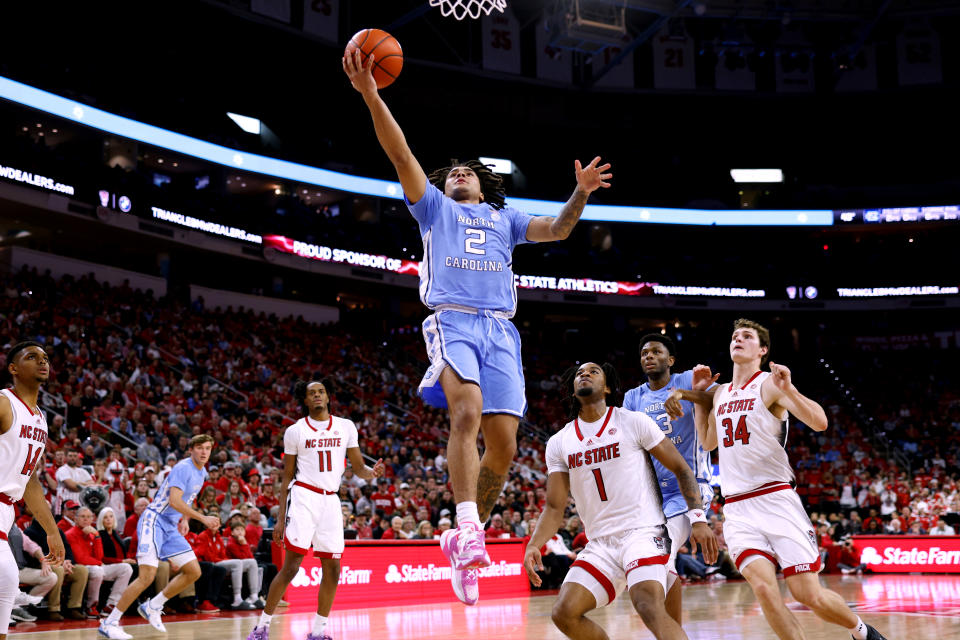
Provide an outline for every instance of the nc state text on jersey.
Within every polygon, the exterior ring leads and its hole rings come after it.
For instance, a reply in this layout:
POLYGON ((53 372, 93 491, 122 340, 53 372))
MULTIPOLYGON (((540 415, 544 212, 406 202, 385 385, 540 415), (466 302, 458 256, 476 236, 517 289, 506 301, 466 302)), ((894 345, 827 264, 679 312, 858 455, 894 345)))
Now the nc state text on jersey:
POLYGON ((47 432, 43 429, 39 427, 33 427, 29 425, 22 425, 19 437, 33 440, 45 444, 47 441, 47 432))
POLYGON ((599 447, 582 452, 578 452, 568 455, 568 467, 571 469, 585 465, 600 463, 611 459, 620 457, 619 442, 599 447))
POLYGON ((319 439, 307 439, 305 443, 305 448, 339 447, 341 446, 341 438, 321 438, 319 439))
POLYGON ((733 400, 719 405, 717 409, 717 416, 736 412, 753 411, 756 398, 746 398, 744 399, 733 400))

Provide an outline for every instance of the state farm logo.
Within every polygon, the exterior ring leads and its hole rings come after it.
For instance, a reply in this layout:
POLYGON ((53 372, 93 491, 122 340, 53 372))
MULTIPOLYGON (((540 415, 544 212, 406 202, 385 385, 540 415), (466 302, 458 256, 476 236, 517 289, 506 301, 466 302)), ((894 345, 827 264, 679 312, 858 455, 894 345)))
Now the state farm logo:
POLYGON ((865 547, 861 553, 860 562, 864 564, 883 565, 960 565, 960 550, 945 550, 933 545, 927 550, 921 550, 915 547, 908 550, 892 546, 884 549, 882 555, 873 547, 865 547))
MULTIPOLYGON (((440 566, 431 563, 427 565, 420 564, 416 565, 408 564, 399 565, 393 564, 389 565, 384 578, 388 584, 415 582, 447 581, 451 579, 452 568, 446 565, 440 566)), ((522 567, 521 563, 511 563, 500 561, 489 566, 478 570, 479 577, 484 578, 514 576, 521 575, 522 567)))
MULTIPOLYGON (((338 584, 342 585, 347 584, 369 584, 373 573, 371 570, 355 570, 347 566, 342 567, 338 584)), ((298 587, 302 587, 315 586, 320 584, 322 577, 322 567, 312 567, 309 574, 303 567, 300 567, 297 574, 291 582, 291 586, 298 587)))

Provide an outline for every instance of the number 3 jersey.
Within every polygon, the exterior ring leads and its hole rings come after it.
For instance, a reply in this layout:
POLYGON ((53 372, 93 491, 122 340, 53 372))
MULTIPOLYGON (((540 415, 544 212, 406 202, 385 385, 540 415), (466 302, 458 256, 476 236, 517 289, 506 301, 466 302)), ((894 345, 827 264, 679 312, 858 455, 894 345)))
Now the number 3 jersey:
POLYGON ((728 384, 723 385, 715 392, 713 413, 716 421, 719 455, 720 482, 724 495, 728 497, 746 492, 771 482, 791 482, 795 478, 784 446, 784 426, 782 420, 771 413, 762 400, 761 387, 771 373, 758 371, 745 385, 738 387, 728 384))
POLYGON ((420 266, 420 299, 427 307, 433 309, 442 304, 453 304, 481 309, 504 311, 511 316, 515 313, 517 300, 512 263, 512 252, 516 245, 528 242, 525 233, 532 217, 508 206, 499 211, 486 204, 460 204, 445 195, 428 181, 424 195, 414 204, 406 201, 411 214, 418 222, 425 252, 420 266))
POLYGON ((665 436, 655 422, 645 414, 612 406, 600 420, 589 424, 576 419, 550 438, 546 450, 547 473, 569 473, 570 489, 589 540, 629 530, 665 523, 659 488, 648 451, 662 442, 665 436))
POLYGON ((335 492, 339 491, 345 467, 346 449, 358 447, 358 431, 353 422, 347 419, 331 416, 328 420, 320 422, 304 417, 286 429, 284 436, 284 453, 297 456, 296 470, 293 482, 301 482, 326 491, 335 492))
POLYGON ((0 391, 8 400, 11 408, 12 420, 9 430, 0 436, 0 458, 3 462, 3 466, 0 470, 0 493, 5 494, 15 502, 22 498, 27 483, 38 463, 42 462, 44 449, 47 441, 48 431, 45 416, 35 407, 29 408, 12 389, 4 389, 0 391))

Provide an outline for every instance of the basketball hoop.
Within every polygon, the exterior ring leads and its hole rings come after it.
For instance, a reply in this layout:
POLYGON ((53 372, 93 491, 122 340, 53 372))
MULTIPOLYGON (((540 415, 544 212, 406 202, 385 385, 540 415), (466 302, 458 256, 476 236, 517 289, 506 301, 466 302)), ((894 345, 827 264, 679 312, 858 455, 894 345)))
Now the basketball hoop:
POLYGON ((440 6, 442 16, 447 17, 451 15, 458 20, 463 20, 468 17, 472 19, 477 19, 482 13, 488 15, 495 9, 501 13, 503 13, 507 5, 507 0, 429 0, 429 5, 435 7, 440 6))

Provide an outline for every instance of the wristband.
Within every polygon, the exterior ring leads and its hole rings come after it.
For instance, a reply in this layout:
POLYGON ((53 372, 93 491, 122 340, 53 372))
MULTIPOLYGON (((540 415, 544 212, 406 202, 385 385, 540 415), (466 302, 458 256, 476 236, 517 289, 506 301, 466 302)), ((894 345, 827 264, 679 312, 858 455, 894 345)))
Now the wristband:
POLYGON ((706 513, 701 509, 691 509, 686 514, 691 524, 692 525, 699 522, 707 523, 706 513))

